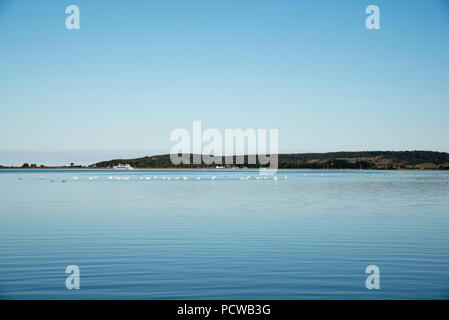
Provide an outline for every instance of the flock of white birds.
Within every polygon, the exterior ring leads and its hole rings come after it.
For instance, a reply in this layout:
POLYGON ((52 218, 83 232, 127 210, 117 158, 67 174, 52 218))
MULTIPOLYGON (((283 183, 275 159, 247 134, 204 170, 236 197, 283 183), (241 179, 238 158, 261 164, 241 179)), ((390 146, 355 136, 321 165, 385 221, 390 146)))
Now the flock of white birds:
MULTIPOLYGON (((218 176, 158 176, 154 176, 139 176, 138 178, 141 180, 210 180, 214 181, 218 176)), ((277 181, 279 177, 274 175, 272 176, 257 176, 247 175, 249 176, 240 177, 239 176, 240 180, 248 180, 252 179, 257 180, 272 180, 277 181)), ((131 180, 131 176, 118 175, 120 176, 107 176, 107 180, 131 180)), ((98 176, 87 176, 87 180, 97 180, 103 178, 98 176)), ((41 175, 40 180, 48 180, 51 182, 56 182, 56 180, 52 178, 47 178, 41 175)), ((86 176, 75 176, 71 178, 74 180, 85 179, 86 176)), ((220 176, 219 179, 225 179, 230 178, 229 176, 220 176)), ((61 179, 60 182, 67 182, 67 179, 61 179)), ((284 175, 284 179, 288 179, 288 177, 284 175)), ((19 178, 19 180, 23 180, 23 178, 19 178)))

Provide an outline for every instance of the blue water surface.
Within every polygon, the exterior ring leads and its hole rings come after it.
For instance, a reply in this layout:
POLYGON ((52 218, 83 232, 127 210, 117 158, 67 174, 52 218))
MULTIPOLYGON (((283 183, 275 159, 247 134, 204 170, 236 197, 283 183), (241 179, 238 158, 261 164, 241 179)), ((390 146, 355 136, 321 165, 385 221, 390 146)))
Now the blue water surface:
POLYGON ((249 170, 30 170, 2 170, 0 174, 0 298, 9 299, 449 299, 449 173, 430 171, 294 170, 277 171, 276 177, 249 170), (380 270, 380 290, 368 290, 365 286, 367 265, 377 265, 380 270), (80 290, 68 290, 65 285, 67 265, 77 265, 80 270, 80 290))

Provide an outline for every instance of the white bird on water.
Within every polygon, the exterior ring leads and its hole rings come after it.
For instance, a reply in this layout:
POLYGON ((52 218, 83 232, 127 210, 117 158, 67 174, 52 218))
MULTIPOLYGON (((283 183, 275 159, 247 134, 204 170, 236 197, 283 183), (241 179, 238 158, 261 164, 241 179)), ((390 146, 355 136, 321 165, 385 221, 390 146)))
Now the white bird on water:
POLYGON ((274 176, 273 179, 276 180, 279 178, 276 176, 274 176))
POLYGON ((212 176, 211 179, 211 180, 215 180, 216 176, 212 176))

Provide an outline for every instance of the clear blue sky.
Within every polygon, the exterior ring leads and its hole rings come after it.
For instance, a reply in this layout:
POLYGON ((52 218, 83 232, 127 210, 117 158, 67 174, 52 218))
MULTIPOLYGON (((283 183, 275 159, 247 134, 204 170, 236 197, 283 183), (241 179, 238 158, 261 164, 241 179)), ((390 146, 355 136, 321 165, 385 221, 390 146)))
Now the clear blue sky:
POLYGON ((200 0, 117 1, 95 0, 62 1, 34 0, 20 1, 0 0, 0 164, 43 163, 52 164, 87 163, 110 158, 168 153, 172 145, 168 136, 174 128, 191 128, 193 120, 201 120, 204 128, 279 128, 279 152, 320 152, 346 150, 432 150, 449 152, 449 3, 445 0, 413 1, 373 1, 200 0), (81 30, 70 31, 65 28, 65 7, 71 4, 79 5, 81 13, 81 30), (381 17, 381 29, 373 32, 365 28, 365 7, 370 4, 379 5, 381 17))

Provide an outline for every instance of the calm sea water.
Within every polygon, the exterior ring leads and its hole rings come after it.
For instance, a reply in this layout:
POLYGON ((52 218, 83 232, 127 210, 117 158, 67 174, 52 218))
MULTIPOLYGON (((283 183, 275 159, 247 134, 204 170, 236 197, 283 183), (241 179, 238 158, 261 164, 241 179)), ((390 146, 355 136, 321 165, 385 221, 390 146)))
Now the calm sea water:
POLYGON ((0 298, 5 299, 316 299, 449 299, 449 172, 347 171, 279 171, 277 181, 270 177, 257 179, 259 171, 179 170, 143 170, 125 171, 91 170, 0 170, 0 298), (380 268, 380 290, 365 289, 365 267, 373 264, 380 268), (80 290, 66 290, 67 265, 77 265, 80 269, 80 290))

